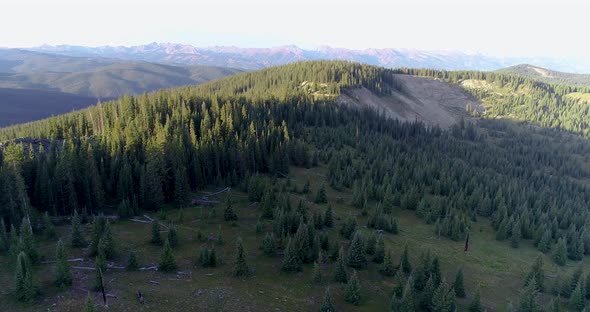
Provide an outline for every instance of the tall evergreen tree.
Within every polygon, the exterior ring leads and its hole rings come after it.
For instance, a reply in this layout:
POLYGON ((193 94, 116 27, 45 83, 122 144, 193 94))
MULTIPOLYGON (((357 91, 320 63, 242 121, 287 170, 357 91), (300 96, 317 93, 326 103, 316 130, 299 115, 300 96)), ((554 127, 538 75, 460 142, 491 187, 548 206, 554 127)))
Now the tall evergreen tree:
POLYGON ((70 286, 72 283, 72 277, 69 263, 68 262, 67 256, 64 245, 62 240, 60 239, 57 244, 56 251, 56 257, 55 278, 54 282, 57 287, 64 288, 70 286))
POLYGON ((264 238, 262 243, 262 247, 264 254, 270 257, 274 257, 276 254, 276 245, 275 240, 272 234, 268 233, 267 233, 264 238))
POLYGON ((552 256, 553 261, 558 265, 563 267, 566 263, 567 257, 567 249, 565 239, 561 239, 560 238, 555 248, 555 250, 552 256))
POLYGON ((235 277, 242 277, 250 275, 251 272, 246 260, 242 239, 238 238, 236 242, 236 248, 234 260, 233 275, 235 277))
POLYGON ((233 206, 230 198, 228 197, 226 204, 226 206, 224 212, 224 220, 227 221, 236 221, 238 220, 238 216, 237 215, 233 209, 233 206))
POLYGON ((582 282, 580 281, 579 281, 576 286, 570 297, 569 304, 571 308, 575 311, 581 311, 585 310, 586 302, 583 290, 582 282))
POLYGON ((49 216, 48 212, 46 211, 43 218, 43 233, 46 239, 54 239, 57 237, 57 233, 55 229, 55 227, 49 216))
POLYGON ((400 259, 400 267, 403 268, 403 271, 408 274, 412 271, 412 266, 409 257, 409 251, 407 242, 404 246, 404 250, 402 255, 400 259))
POLYGON ((281 267, 282 270, 288 272, 297 272, 302 270, 302 263, 301 259, 297 253, 295 244, 293 239, 289 239, 285 252, 283 260, 281 267))
MULTIPOLYGON (((380 273, 386 276, 393 276, 396 274, 396 270, 395 266, 393 262, 392 255, 391 251, 387 251, 385 254, 384 260, 379 269, 380 273)), ((403 271, 403 266, 402 268, 400 264, 400 267, 403 271)))
POLYGON ((468 309, 469 312, 482 312, 484 311, 482 306, 481 303, 480 294, 480 290, 478 289, 474 297, 470 303, 468 309))
POLYGON ((333 210, 331 205, 328 205, 328 207, 325 212, 323 220, 324 220, 324 225, 329 228, 333 226, 333 210))
POLYGON ((163 242, 160 231, 160 225, 158 221, 154 220, 151 224, 151 243, 155 245, 162 245, 163 242))
POLYGON ((314 202, 317 204, 323 204, 328 202, 327 197, 325 186, 323 183, 320 188, 318 190, 316 194, 314 202))
POLYGON ((538 287, 535 280, 533 278, 526 287, 522 291, 520 296, 520 300, 518 306, 519 311, 531 311, 533 312, 542 311, 539 305, 538 300, 538 287))
POLYGON ((176 248, 177 247, 179 242, 178 233, 176 226, 172 224, 171 223, 168 227, 169 230, 168 231, 167 238, 172 248, 176 248))
POLYGON ((82 247, 86 246, 86 242, 82 233, 81 225, 81 221, 79 216, 76 210, 74 210, 74 213, 72 217, 72 224, 71 243, 72 247, 82 247))
POLYGON ((345 265, 345 256, 343 247, 340 247, 339 251, 338 256, 333 274, 334 281, 336 282, 343 283, 347 283, 348 279, 348 276, 345 265))
POLYGON ((171 272, 175 270, 176 270, 177 266, 176 261, 173 254, 172 248, 168 239, 167 238, 164 242, 163 249, 160 259, 158 270, 164 272, 171 272))
POLYGON ((136 253, 135 251, 131 250, 129 253, 127 261, 126 269, 129 271, 135 271, 139 269, 139 265, 136 253))
POLYGON ((538 256, 535 261, 525 279, 525 283, 524 286, 528 286, 528 285, 534 278, 534 282, 535 280, 537 286, 539 287, 538 290, 542 292, 544 289, 544 278, 543 261, 541 256, 538 256))
POLYGON ((358 230, 354 235, 353 239, 348 250, 347 258, 347 262, 349 266, 359 269, 364 267, 368 264, 365 255, 365 251, 363 239, 361 234, 358 230))
POLYGON ((378 239, 377 240, 373 261, 374 262, 378 264, 383 263, 383 262, 385 255, 385 246, 384 241, 382 235, 379 235, 378 239))
POLYGON ((361 301, 361 288, 359 279, 356 271, 353 271, 353 273, 347 283, 344 296, 345 301, 354 305, 359 305, 361 301))
POLYGON ((465 298, 466 295, 464 285, 463 269, 461 267, 457 272, 455 276, 455 280, 453 284, 453 287, 458 298, 465 298))
POLYGON ((23 217, 22 222, 20 228, 19 249, 25 253, 28 257, 30 261, 34 264, 38 263, 39 259, 39 255, 37 251, 34 237, 32 228, 29 217, 23 217))
POLYGON ((33 282, 33 278, 32 273, 31 264, 25 252, 21 251, 17 257, 15 275, 15 293, 18 300, 22 302, 31 302, 36 295, 36 291, 33 282))
POLYGON ((312 282, 315 284, 321 284, 323 280, 320 264, 316 261, 313 266, 312 273, 312 282))
POLYGON ((325 292, 322 304, 320 308, 320 312, 335 312, 336 310, 332 302, 331 296, 330 293, 330 289, 331 288, 327 287, 325 292))

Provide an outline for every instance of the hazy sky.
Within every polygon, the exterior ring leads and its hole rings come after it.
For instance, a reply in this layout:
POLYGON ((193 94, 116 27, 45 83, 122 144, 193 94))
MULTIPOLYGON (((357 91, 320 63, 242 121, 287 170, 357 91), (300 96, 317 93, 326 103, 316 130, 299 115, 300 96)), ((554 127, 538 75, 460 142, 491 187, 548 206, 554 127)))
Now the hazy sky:
POLYGON ((170 42, 191 44, 196 46, 233 45, 245 47, 265 47, 292 44, 307 48, 323 45, 360 49, 367 48, 410 48, 434 50, 451 50, 476 51, 499 56, 551 56, 556 57, 573 56, 590 58, 588 39, 590 1, 578 0, 547 1, 543 0, 406 0, 402 1, 390 0, 302 0, 296 1, 264 0, 62 0, 0 0, 0 47, 27 47, 45 44, 108 45, 137 45, 152 42, 170 42))

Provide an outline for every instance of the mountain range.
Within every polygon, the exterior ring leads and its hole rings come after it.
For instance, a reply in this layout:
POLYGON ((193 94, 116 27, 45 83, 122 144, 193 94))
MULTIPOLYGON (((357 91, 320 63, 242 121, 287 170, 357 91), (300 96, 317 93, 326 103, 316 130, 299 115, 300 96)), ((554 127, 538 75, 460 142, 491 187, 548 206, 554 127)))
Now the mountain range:
POLYGON ((572 59, 556 59, 540 57, 509 57, 505 58, 489 56, 479 53, 470 53, 455 51, 430 51, 411 49, 370 49, 358 50, 325 46, 314 49, 305 49, 292 45, 269 48, 243 48, 231 46, 197 47, 191 45, 172 43, 154 43, 144 45, 132 46, 110 46, 90 47, 70 45, 51 46, 47 45, 31 48, 29 50, 48 53, 85 57, 102 57, 163 63, 172 63, 188 65, 206 65, 238 68, 246 70, 253 70, 305 60, 346 60, 392 68, 402 67, 443 69, 448 70, 477 70, 488 71, 525 63, 562 71, 578 73, 590 72, 590 62, 572 59))

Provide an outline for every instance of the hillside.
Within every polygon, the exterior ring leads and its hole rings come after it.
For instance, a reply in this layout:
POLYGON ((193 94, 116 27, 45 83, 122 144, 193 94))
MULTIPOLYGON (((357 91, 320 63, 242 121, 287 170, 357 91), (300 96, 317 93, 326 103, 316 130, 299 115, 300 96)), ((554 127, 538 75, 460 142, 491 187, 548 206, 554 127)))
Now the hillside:
POLYGON ((584 74, 578 74, 561 72, 543 68, 527 64, 518 65, 498 70, 497 73, 512 74, 534 79, 550 83, 564 84, 575 85, 590 86, 590 75, 584 74))
POLYGON ((0 127, 4 127, 9 125, 28 122, 34 120, 38 120, 70 112, 84 108, 97 103, 98 99, 89 97, 80 96, 72 94, 54 91, 48 91, 32 89, 14 89, 0 88, 0 127))
POLYGON ((241 72, 235 69, 209 66, 176 66, 134 61, 127 61, 95 57, 73 57, 49 54, 13 49, 0 49, 0 87, 4 90, 0 95, 0 126, 36 120, 96 104, 98 100, 104 101, 127 94, 138 94, 171 87, 197 84, 241 72), (39 101, 43 96, 47 101, 39 101))
MULTIPOLYGON (((471 99, 458 84, 471 79, 482 91, 468 91, 476 98, 485 100, 487 83, 513 87, 514 95, 533 82, 517 77, 474 72, 400 71, 348 62, 300 62, 231 76, 199 85, 163 90, 140 96, 127 96, 83 110, 32 123, 0 129, 0 219, 0 265, 11 269, 0 271, 0 282, 14 287, 0 288, 0 305, 12 311, 45 311, 48 306, 61 311, 78 311, 85 305, 102 310, 104 303, 99 289, 104 287, 110 311, 149 310, 256 311, 319 311, 322 306, 343 311, 390 311, 402 306, 412 311, 467 311, 471 306, 492 311, 526 307, 536 312, 543 306, 577 310, 586 304, 590 248, 590 190, 590 144, 578 135, 510 121, 511 114, 534 124, 533 116, 518 111, 521 103, 483 101, 484 113, 476 106, 465 106, 477 119, 459 112, 453 101, 471 99), (459 120, 447 128, 433 127, 406 117, 395 120, 368 107, 363 95, 390 108, 392 98, 410 108, 423 105, 459 120), (34 138, 15 142, 51 142, 50 147, 12 143, 17 138, 34 138)), ((535 95, 559 96, 563 89, 539 88, 535 95)))
POLYGON ((585 73, 590 72, 590 64, 576 60, 522 57, 499 58, 475 53, 467 53, 455 51, 430 51, 411 49, 370 49, 358 50, 325 46, 314 49, 303 49, 293 45, 268 48, 243 48, 231 46, 197 47, 185 44, 169 43, 153 43, 136 46, 110 46, 92 47, 61 45, 57 46, 41 46, 30 49, 47 53, 86 57, 105 57, 130 60, 138 60, 152 62, 163 62, 190 65, 205 65, 238 68, 252 70, 306 60, 344 60, 391 68, 407 67, 428 68, 451 70, 496 70, 509 66, 525 63, 537 64, 550 68, 555 68, 564 71, 585 73))

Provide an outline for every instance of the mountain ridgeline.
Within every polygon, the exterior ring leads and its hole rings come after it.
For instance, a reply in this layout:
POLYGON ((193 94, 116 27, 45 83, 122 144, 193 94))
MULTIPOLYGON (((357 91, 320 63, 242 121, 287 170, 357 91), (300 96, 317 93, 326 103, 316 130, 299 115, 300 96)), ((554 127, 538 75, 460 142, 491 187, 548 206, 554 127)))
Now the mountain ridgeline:
MULTIPOLYGON (((352 193, 351 204, 370 219, 369 226, 379 228, 392 210, 412 212, 427 224, 433 224, 431 234, 462 242, 474 229, 486 226, 481 220, 490 219, 498 241, 508 240, 515 249, 525 240, 531 240, 541 253, 557 252, 556 263, 563 266, 567 258, 578 262, 590 253, 590 192, 588 188, 590 144, 578 136, 532 127, 520 127, 509 120, 499 120, 494 117, 512 116, 534 124, 585 133, 587 125, 574 122, 581 104, 567 99, 567 94, 589 91, 584 88, 548 85, 523 78, 497 74, 402 70, 397 71, 371 66, 339 61, 318 61, 297 63, 228 77, 201 85, 165 90, 139 96, 127 96, 77 112, 0 130, 0 138, 5 141, 0 160, 0 216, 8 225, 19 224, 25 215, 37 215, 42 210, 58 216, 70 215, 76 211, 97 214, 117 205, 122 218, 160 209, 163 204, 186 206, 191 192, 213 185, 234 187, 254 193, 251 198, 282 198, 284 191, 267 183, 265 190, 259 191, 259 175, 286 176, 296 168, 325 167, 327 185, 334 191, 352 193), (473 89, 472 94, 482 99, 487 110, 478 121, 465 118, 448 129, 391 119, 373 110, 338 104, 338 95, 354 89, 365 88, 381 96, 404 91, 397 74, 423 75, 457 83, 477 80, 515 90, 515 95, 497 97, 484 89, 473 89), (30 144, 10 144, 11 140, 26 137, 51 140, 50 146, 30 144), (524 88, 531 91, 530 95, 517 93, 524 88)), ((281 205, 262 205, 261 215, 281 224, 290 212, 281 205)), ((416 291, 427 291, 423 284, 416 291)))

